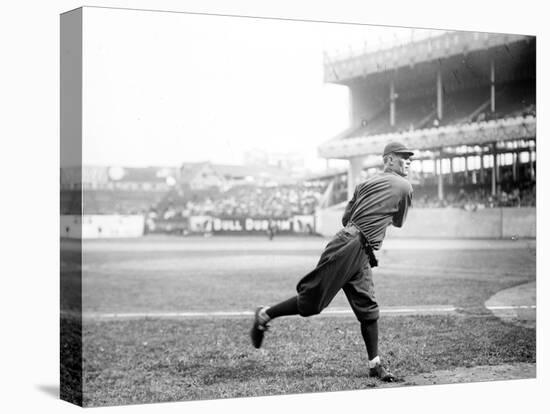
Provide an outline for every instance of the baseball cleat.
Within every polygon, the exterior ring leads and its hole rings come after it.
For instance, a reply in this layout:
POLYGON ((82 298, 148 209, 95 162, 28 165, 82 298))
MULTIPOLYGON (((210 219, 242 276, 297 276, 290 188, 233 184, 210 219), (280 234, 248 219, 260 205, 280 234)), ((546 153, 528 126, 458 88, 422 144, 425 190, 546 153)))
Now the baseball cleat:
POLYGON ((250 332, 250 336, 252 341, 253 346, 256 348, 260 348, 264 337, 264 332, 268 330, 269 326, 266 324, 260 321, 259 313, 262 309, 262 307, 258 307, 255 311, 253 325, 250 332))
POLYGON ((396 381, 396 377, 391 373, 384 368, 381 364, 377 364, 377 365, 369 370, 369 376, 372 377, 376 377, 385 382, 394 382, 396 381))

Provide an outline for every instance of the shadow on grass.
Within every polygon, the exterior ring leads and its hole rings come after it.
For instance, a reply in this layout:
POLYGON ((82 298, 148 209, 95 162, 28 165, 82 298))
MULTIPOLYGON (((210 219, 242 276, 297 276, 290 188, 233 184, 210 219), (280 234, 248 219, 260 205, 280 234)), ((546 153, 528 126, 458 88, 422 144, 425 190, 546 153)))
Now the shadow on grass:
POLYGON ((267 368, 254 363, 247 363, 238 365, 212 368, 199 375, 205 385, 211 385, 230 382, 236 383, 241 382, 248 382, 256 380, 263 380, 276 379, 288 382, 302 381, 306 379, 332 378, 351 379, 359 379, 368 382, 367 386, 374 386, 378 380, 370 378, 366 370, 363 372, 344 372, 336 370, 326 369, 304 369, 304 367, 281 369, 276 370, 267 368))
POLYGON ((47 395, 56 399, 59 399, 60 395, 60 390, 59 385, 47 384, 41 384, 36 387, 38 390, 47 395))

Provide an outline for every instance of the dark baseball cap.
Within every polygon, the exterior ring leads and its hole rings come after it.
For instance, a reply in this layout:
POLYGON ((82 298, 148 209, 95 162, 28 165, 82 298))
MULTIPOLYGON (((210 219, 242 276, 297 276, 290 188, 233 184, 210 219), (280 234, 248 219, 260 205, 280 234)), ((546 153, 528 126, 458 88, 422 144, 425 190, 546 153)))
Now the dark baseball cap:
POLYGON ((385 147, 383 152, 383 156, 385 156, 391 153, 403 154, 407 154, 411 157, 415 153, 402 144, 398 142, 389 142, 385 147))

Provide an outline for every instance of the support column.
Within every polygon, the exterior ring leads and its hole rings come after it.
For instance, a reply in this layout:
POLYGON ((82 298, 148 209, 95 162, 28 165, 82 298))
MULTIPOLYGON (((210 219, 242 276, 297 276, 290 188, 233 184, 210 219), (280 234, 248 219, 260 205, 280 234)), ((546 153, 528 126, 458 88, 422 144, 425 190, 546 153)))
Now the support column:
POLYGON ((497 148, 497 144, 493 143, 492 147, 493 153, 493 171, 491 175, 491 194, 495 196, 497 193, 497 177, 498 165, 497 148))
POLYGON ((348 200, 352 198, 356 185, 359 184, 362 169, 363 157, 355 157, 349 159, 348 176, 348 200))
POLYGON ((513 181, 516 182, 518 181, 518 152, 516 151, 513 153, 512 162, 513 160, 512 167, 513 181))
POLYGON ((494 60, 492 57, 490 64, 490 71, 491 91, 491 112, 494 113, 496 109, 495 98, 495 69, 494 60))
POLYGON ((530 147, 529 149, 529 173, 531 176, 531 180, 535 180, 535 169, 533 163, 533 150, 532 152, 530 147))
POLYGON ((464 159, 464 176, 466 180, 466 184, 468 181, 469 176, 468 163, 468 156, 465 156, 464 159))
POLYGON ((440 152, 439 163, 438 161, 439 165, 438 186, 438 199, 443 201, 444 197, 444 192, 443 171, 443 159, 441 156, 442 155, 440 152))
POLYGON ((497 163, 496 174, 497 186, 500 182, 501 180, 501 173, 500 168, 501 164, 504 165, 504 163, 503 158, 504 154, 497 154, 497 163))
POLYGON ((437 116, 440 121, 443 117, 443 96, 442 83, 441 70, 442 69, 438 68, 437 75, 436 87, 437 95, 437 116))
POLYGON ((454 159, 455 158, 451 157, 449 159, 449 165, 450 169, 449 174, 449 182, 452 186, 454 183, 454 178, 453 163, 454 159))
POLYGON ((480 175, 479 173, 480 183, 483 184, 484 184, 485 180, 484 161, 484 156, 483 152, 480 156, 480 175))
POLYGON ((390 81, 390 125, 393 126, 395 125, 395 92, 394 81, 392 78, 390 81))

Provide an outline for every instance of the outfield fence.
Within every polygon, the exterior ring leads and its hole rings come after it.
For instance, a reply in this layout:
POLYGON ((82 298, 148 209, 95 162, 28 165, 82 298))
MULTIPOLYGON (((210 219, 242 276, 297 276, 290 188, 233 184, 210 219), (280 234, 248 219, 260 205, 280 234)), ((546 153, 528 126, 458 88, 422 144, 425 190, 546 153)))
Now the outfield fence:
MULTIPOLYGON (((321 210, 315 215, 298 215, 287 218, 245 217, 192 216, 183 221, 157 221, 152 224, 141 215, 124 216, 114 215, 61 216, 61 236, 69 238, 116 238, 139 237, 152 232, 186 234, 265 234, 271 227, 279 235, 302 234, 306 235, 319 234, 329 238, 342 227, 341 220, 344 204, 321 210)), ((484 208, 473 212, 455 208, 413 208, 409 210, 405 225, 401 228, 388 227, 387 238, 408 238, 487 239, 536 238, 536 211, 535 207, 515 208, 484 208)))
MULTIPOLYGON (((457 208, 410 208, 404 227, 400 228, 389 227, 387 231, 388 238, 474 238, 484 239, 523 238, 536 238, 536 209, 532 207, 515 208, 511 207, 481 209, 476 211, 468 211, 457 208)), ((317 225, 317 232, 327 237, 335 233, 341 226, 341 219, 345 204, 341 204, 318 212, 316 221, 317 225)))

